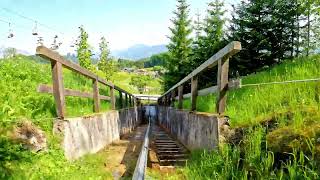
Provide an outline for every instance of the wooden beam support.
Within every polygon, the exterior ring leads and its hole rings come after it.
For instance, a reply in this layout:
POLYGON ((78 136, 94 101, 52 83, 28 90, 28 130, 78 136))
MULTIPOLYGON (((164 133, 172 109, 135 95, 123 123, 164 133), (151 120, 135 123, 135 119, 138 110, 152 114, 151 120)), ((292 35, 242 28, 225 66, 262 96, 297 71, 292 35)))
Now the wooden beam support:
POLYGON ((218 61, 218 73, 217 77, 218 87, 218 92, 216 106, 216 110, 218 114, 223 114, 225 111, 226 106, 226 102, 227 96, 226 96, 228 88, 228 80, 229 62, 229 58, 225 58, 218 61))
POLYGON ((54 98, 55 100, 56 110, 58 118, 63 119, 64 119, 65 115, 65 101, 64 90, 63 79, 62 64, 59 62, 53 61, 51 62, 52 72, 53 91, 54 98))
MULTIPOLYGON (((68 89, 64 89, 64 96, 80 97, 83 98, 93 98, 93 93, 87 92, 83 92, 75 90, 68 89)), ((42 93, 54 94, 53 93, 53 87, 48 85, 40 84, 38 87, 37 92, 42 93)), ((100 100, 110 100, 110 98, 109 96, 105 96, 101 95, 99 96, 100 100)))
POLYGON ((195 111, 196 110, 196 106, 198 93, 198 76, 194 76, 193 78, 192 76, 191 83, 191 111, 195 111))
POLYGON ((123 95, 121 91, 117 91, 119 92, 119 105, 122 110, 123 107, 123 95))
POLYGON ((128 108, 128 94, 125 94, 125 107, 128 108))
POLYGON ((98 113, 99 111, 100 113, 100 104, 99 89, 99 82, 96 78, 94 81, 93 79, 93 92, 94 108, 94 112, 98 113))
POLYGON ((242 49, 241 44, 241 43, 237 41, 233 41, 227 45, 206 61, 198 67, 188 75, 179 82, 172 87, 165 93, 162 95, 164 96, 171 92, 174 88, 175 90, 176 88, 190 80, 192 77, 197 75, 206 69, 210 67, 213 67, 217 65, 219 60, 226 57, 227 58, 228 58, 234 55, 240 51, 242 49))
POLYGON ((183 107, 183 85, 182 85, 178 87, 178 109, 180 109, 180 111, 183 107))
POLYGON ((171 93, 170 100, 172 101, 170 103, 171 107, 175 107, 175 97, 176 95, 175 94, 176 90, 173 90, 171 93))
POLYGON ((115 107, 116 103, 116 100, 114 90, 115 90, 114 87, 110 87, 110 93, 111 103, 111 107, 114 111, 116 109, 116 105, 115 107))

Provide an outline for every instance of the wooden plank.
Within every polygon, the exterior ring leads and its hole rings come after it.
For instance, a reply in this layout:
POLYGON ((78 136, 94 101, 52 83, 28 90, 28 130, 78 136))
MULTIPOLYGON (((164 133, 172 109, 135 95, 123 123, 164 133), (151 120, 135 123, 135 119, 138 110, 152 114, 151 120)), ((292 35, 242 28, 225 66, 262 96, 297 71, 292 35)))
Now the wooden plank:
MULTIPOLYGON (((206 95, 217 93, 218 87, 219 86, 211 86, 211 87, 203 89, 198 91, 198 96, 208 96, 206 95)), ((237 89, 241 87, 241 79, 235 79, 237 80, 232 80, 229 82, 228 83, 228 90, 237 89)), ((183 95, 183 99, 191 98, 191 93, 188 93, 183 95)), ((175 99, 178 100, 179 100, 179 96, 176 96, 175 99)))
POLYGON ((216 110, 218 114, 223 114, 225 111, 226 105, 226 101, 227 97, 226 96, 228 88, 228 80, 229 62, 229 58, 224 58, 220 60, 219 59, 218 66, 218 77, 217 75, 218 81, 218 92, 216 106, 216 110))
POLYGON ((130 95, 133 95, 128 92, 101 78, 96 75, 88 70, 84 68, 79 65, 72 62, 64 59, 65 58, 61 56, 56 52, 55 52, 44 46, 38 46, 36 50, 36 55, 37 55, 46 59, 48 59, 53 62, 60 62, 64 67, 68 69, 79 73, 93 80, 98 79, 99 82, 110 87, 114 87, 117 90, 121 91, 130 95))
POLYGON ((94 81, 93 79, 93 92, 94 108, 94 112, 98 113, 99 111, 100 113, 100 105, 99 90, 99 82, 96 78, 94 81))
POLYGON ((193 78, 192 76, 191 85, 191 111, 195 111, 196 110, 196 106, 198 93, 198 76, 194 76, 193 78))
POLYGON ((170 99, 171 101, 171 107, 174 107, 175 105, 175 95, 176 93, 174 89, 171 93, 170 99))
POLYGON ((128 102, 128 94, 125 94, 125 107, 127 108, 129 103, 128 102))
POLYGON ((48 59, 52 62, 58 62, 60 63, 66 68, 79 73, 93 80, 98 79, 98 81, 106 85, 111 86, 115 86, 111 83, 107 82, 88 70, 84 68, 79 65, 72 62, 64 59, 64 57, 60 56, 58 53, 51 50, 43 46, 38 46, 36 50, 36 55, 37 55, 46 59, 48 59))
POLYGON ((230 57, 237 53, 241 50, 241 43, 237 41, 234 41, 230 43, 206 61, 192 72, 171 88, 165 93, 162 95, 164 96, 168 94, 170 92, 175 89, 189 80, 193 77, 197 75, 201 72, 209 67, 212 67, 217 65, 219 60, 225 57, 229 58, 230 57))
POLYGON ((52 72, 52 78, 53 86, 52 91, 54 96, 57 114, 57 115, 60 119, 64 119, 65 115, 65 101, 64 90, 63 79, 62 64, 59 62, 51 62, 52 72))
POLYGON ((110 87, 110 93, 111 103, 111 107, 114 111, 116 108, 115 104, 116 102, 114 90, 114 87, 110 87))
MULTIPOLYGON (((78 90, 64 89, 64 95, 67 96, 78 97, 89 98, 93 98, 93 93, 77 91, 78 90)), ((41 85, 38 86, 38 88, 37 92, 42 93, 47 93, 52 94, 53 92, 53 88, 50 86, 41 84, 41 85)), ((99 95, 100 100, 110 100, 111 98, 107 96, 100 95, 100 97, 99 95)))
POLYGON ((178 109, 182 109, 183 107, 183 85, 182 85, 178 87, 178 109))
POLYGON ((123 108, 123 93, 121 91, 117 91, 119 92, 119 104, 120 108, 123 108))
POLYGON ((133 96, 129 95, 129 106, 132 107, 132 97, 133 96))

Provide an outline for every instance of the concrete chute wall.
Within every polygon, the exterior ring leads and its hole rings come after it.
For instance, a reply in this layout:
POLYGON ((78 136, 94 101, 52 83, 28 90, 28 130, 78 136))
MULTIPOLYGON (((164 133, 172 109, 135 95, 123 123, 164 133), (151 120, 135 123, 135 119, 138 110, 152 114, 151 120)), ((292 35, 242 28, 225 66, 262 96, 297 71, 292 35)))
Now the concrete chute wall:
POLYGON ((191 111, 178 110, 172 107, 158 106, 158 121, 159 125, 166 129, 168 132, 178 140, 186 147, 190 150, 201 149, 206 149, 210 150, 214 149, 218 147, 219 138, 218 127, 219 127, 217 115, 207 113, 189 112, 191 111))
POLYGON ((59 120, 55 121, 54 128, 54 133, 63 135, 62 145, 67 159, 76 159, 86 154, 91 153, 95 153, 115 141, 119 140, 121 135, 131 132, 133 129, 141 123, 141 108, 134 107, 136 108, 123 109, 116 111, 110 111, 103 113, 96 114, 89 116, 74 118, 68 118, 64 120, 59 120))

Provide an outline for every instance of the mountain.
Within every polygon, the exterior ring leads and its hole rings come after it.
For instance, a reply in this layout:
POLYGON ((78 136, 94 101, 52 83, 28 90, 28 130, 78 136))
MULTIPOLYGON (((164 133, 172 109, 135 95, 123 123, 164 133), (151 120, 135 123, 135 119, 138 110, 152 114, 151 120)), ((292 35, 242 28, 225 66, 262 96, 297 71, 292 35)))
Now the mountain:
POLYGON ((166 45, 158 45, 150 46, 142 44, 138 44, 123 50, 117 50, 112 52, 112 55, 115 57, 119 58, 136 60, 149 57, 155 54, 157 54, 168 51, 167 50, 166 45))

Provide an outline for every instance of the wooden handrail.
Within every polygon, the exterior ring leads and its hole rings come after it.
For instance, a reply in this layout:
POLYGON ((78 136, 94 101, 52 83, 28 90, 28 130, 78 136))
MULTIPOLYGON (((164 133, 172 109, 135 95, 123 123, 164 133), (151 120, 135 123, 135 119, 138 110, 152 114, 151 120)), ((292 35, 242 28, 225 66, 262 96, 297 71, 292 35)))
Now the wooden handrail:
POLYGON ((237 53, 241 50, 241 43, 237 41, 234 41, 230 43, 218 52, 209 59, 202 64, 188 75, 172 87, 165 93, 162 96, 162 97, 166 95, 173 90, 177 88, 188 81, 193 77, 197 75, 206 69, 210 67, 213 67, 217 65, 219 60, 225 57, 230 57, 237 53))
MULTIPOLYGON (((55 100, 56 108, 58 117, 62 119, 65 117, 65 96, 71 96, 93 98, 94 100, 94 108, 95 112, 100 112, 100 100, 110 100, 111 102, 112 109, 115 109, 115 102, 116 100, 114 90, 116 90, 126 95, 126 97, 129 96, 131 106, 131 99, 135 100, 135 96, 107 81, 101 78, 95 74, 84 68, 79 65, 64 59, 61 55, 44 46, 39 46, 36 50, 36 55, 51 61, 52 71, 53 87, 45 85, 40 85, 38 91, 45 93, 53 93, 55 100), (62 66, 70 70, 80 74, 90 79, 92 79, 93 83, 93 93, 82 92, 69 89, 64 89, 63 83, 62 72, 62 66), (110 97, 106 96, 99 95, 99 83, 110 87, 110 97)), ((122 102, 122 95, 120 100, 122 102)))
POLYGON ((178 104, 178 108, 181 109, 182 107, 182 102, 184 97, 191 97, 191 111, 196 110, 196 102, 197 96, 214 92, 218 92, 217 105, 217 113, 221 114, 224 113, 226 101, 226 93, 230 85, 228 81, 229 58, 239 52, 242 48, 241 43, 237 41, 233 41, 226 46, 202 64, 180 81, 172 87, 166 92, 157 100, 160 105, 165 105, 169 106, 173 100, 177 98, 174 96, 172 97, 173 92, 177 90, 179 91, 178 96, 179 103, 178 104), (208 68, 211 68, 218 65, 218 69, 217 80, 218 84, 217 86, 198 91, 198 74, 202 72, 208 68), (191 79, 191 93, 187 94, 188 95, 183 95, 183 85, 191 79))

